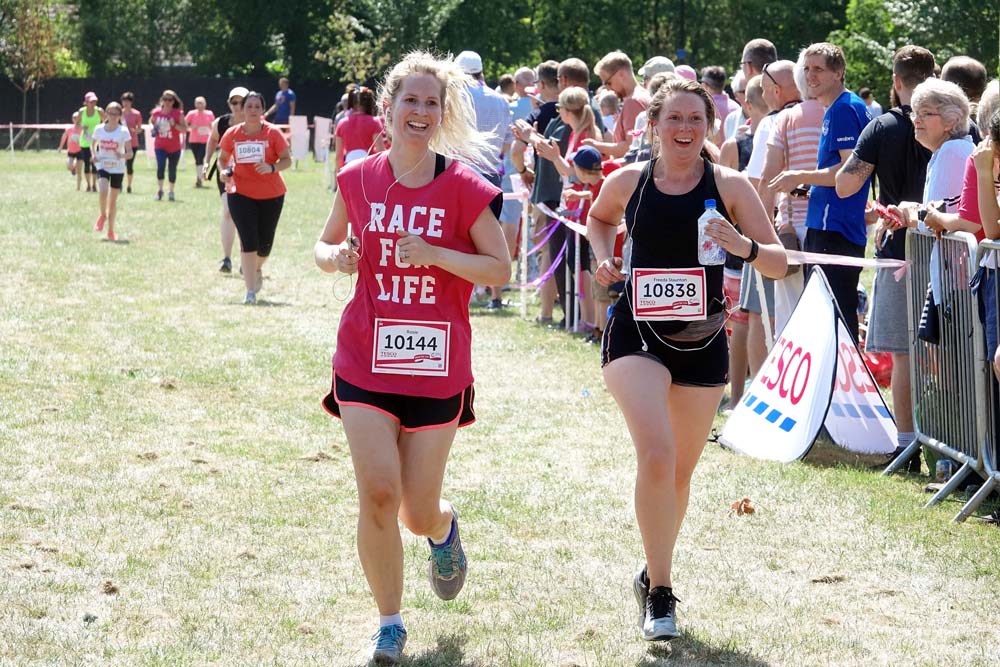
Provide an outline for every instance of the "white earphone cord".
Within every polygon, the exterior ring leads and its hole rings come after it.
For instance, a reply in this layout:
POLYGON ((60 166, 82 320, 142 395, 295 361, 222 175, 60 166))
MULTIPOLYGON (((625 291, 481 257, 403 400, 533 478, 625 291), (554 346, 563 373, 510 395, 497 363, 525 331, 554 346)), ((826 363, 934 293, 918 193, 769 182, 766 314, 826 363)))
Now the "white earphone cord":
MULTIPOLYGON (((676 351, 683 352, 701 351, 711 345, 720 332, 724 330, 731 316, 729 309, 725 309, 725 305, 723 301, 723 307, 726 313, 726 317, 718 329, 712 334, 704 345, 696 348, 679 348, 663 340, 647 321, 646 326, 661 344, 676 351)), ((632 228, 628 227, 628 221, 626 217, 626 228, 627 234, 631 239, 634 253, 635 243, 634 230, 641 205, 641 201, 645 190, 653 173, 655 158, 650 163, 649 170, 639 191, 639 195, 633 216, 632 228)), ((630 294, 630 288, 633 284, 631 280, 631 266, 629 266, 629 276, 626 281, 624 292, 630 311, 634 312, 630 294)), ((641 329, 642 321, 633 320, 635 324, 641 340, 643 352, 648 352, 649 348, 641 329)))

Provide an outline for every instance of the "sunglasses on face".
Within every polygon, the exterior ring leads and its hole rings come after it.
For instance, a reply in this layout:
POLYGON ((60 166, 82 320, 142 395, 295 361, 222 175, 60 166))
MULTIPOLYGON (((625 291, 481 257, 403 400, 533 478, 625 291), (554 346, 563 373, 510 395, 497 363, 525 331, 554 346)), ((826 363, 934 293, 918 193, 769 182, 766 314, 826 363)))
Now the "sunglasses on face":
POLYGON ((238 99, 236 100, 230 100, 229 103, 230 106, 242 106, 243 104, 243 100, 238 99))

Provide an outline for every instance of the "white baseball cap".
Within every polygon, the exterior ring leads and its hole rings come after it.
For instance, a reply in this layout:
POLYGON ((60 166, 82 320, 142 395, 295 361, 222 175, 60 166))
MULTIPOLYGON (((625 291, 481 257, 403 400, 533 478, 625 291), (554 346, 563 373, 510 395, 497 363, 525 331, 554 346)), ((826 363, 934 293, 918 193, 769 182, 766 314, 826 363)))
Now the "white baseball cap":
POLYGON ((244 99, 249 94, 249 90, 245 87, 241 86, 237 86, 230 91, 227 100, 231 100, 233 97, 238 96, 244 99))
POLYGON ((455 57, 455 62, 462 70, 465 74, 477 74, 483 71, 482 59, 478 53, 466 50, 460 53, 455 57))

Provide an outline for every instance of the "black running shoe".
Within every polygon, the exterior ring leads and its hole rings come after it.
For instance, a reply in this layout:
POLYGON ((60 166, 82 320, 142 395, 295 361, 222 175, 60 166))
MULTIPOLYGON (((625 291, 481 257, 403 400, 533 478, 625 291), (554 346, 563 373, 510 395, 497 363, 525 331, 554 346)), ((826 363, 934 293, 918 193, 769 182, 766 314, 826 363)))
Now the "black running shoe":
POLYGON ((641 631, 643 639, 647 641, 668 641, 679 636, 676 624, 676 606, 677 600, 669 587, 659 586, 649 591, 644 607, 641 631))

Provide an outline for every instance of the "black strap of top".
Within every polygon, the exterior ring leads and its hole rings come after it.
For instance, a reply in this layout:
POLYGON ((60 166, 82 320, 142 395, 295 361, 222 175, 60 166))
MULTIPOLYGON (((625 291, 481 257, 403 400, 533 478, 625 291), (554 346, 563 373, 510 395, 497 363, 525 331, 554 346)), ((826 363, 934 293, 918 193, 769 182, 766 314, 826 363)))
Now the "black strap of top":
POLYGON ((434 178, 436 178, 444 172, 446 167, 446 159, 444 155, 440 154, 435 154, 435 163, 434 178))

